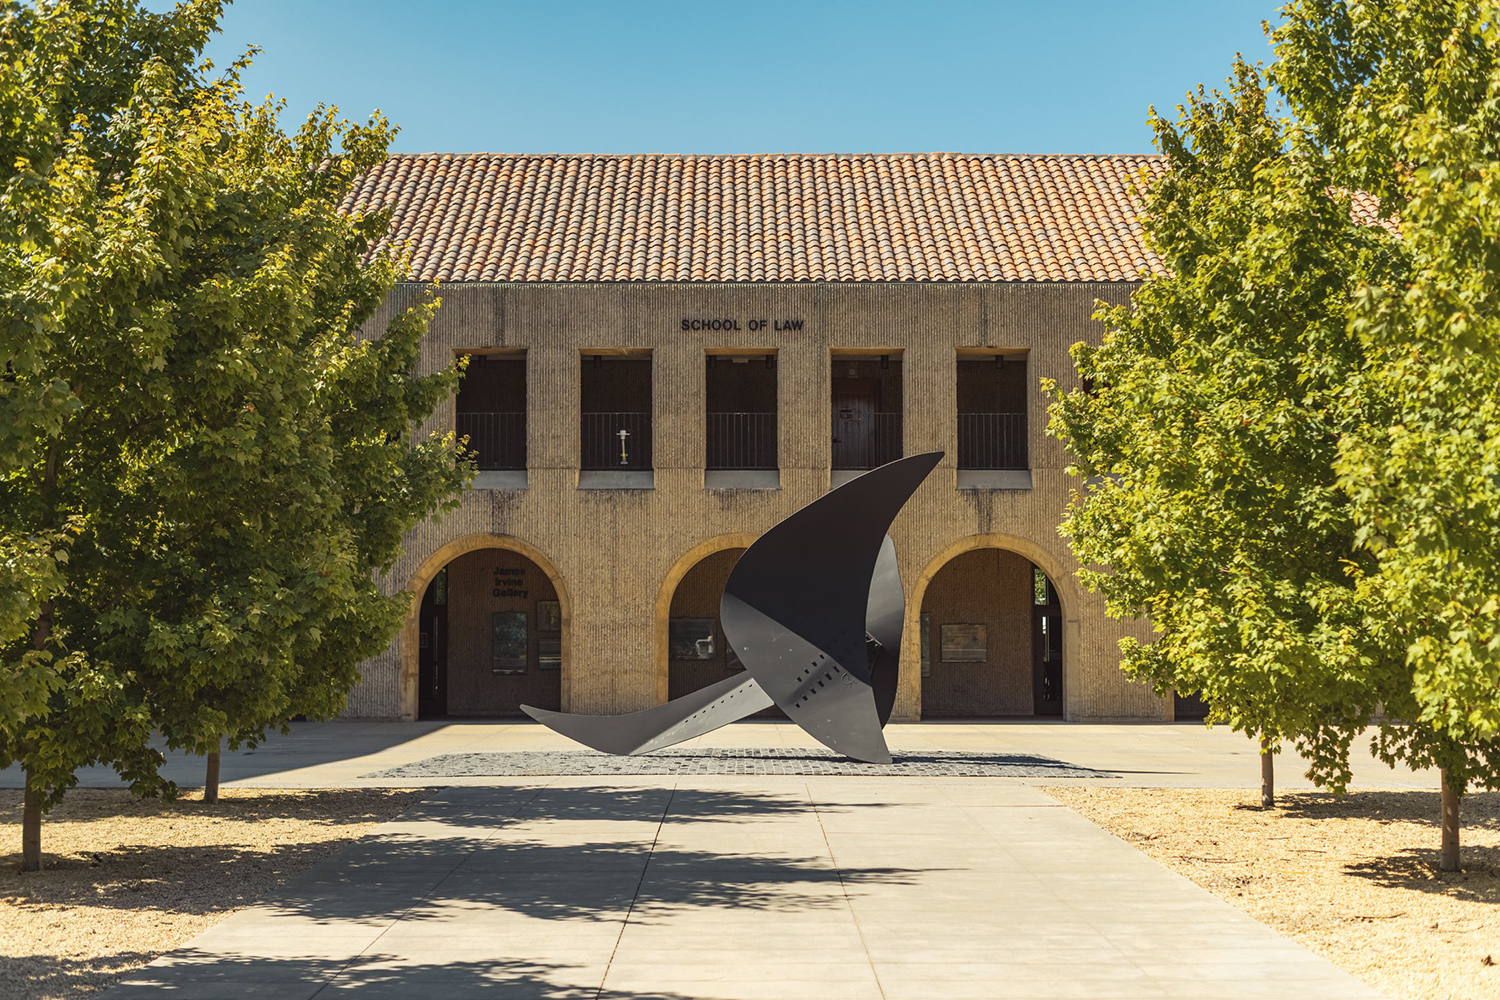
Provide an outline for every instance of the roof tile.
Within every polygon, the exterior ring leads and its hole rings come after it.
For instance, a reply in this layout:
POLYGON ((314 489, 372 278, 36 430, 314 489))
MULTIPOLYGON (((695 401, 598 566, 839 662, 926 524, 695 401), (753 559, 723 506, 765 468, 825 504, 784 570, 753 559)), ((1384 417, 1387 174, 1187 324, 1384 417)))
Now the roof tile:
POLYGON ((388 237, 372 251, 407 254, 410 280, 533 282, 586 281, 842 281, 1133 281, 1163 268, 1143 242, 1134 183, 1163 169, 1159 156, 999 156, 948 154, 835 155, 631 156, 626 155, 396 154, 361 178, 344 203, 346 212, 391 211, 388 237))

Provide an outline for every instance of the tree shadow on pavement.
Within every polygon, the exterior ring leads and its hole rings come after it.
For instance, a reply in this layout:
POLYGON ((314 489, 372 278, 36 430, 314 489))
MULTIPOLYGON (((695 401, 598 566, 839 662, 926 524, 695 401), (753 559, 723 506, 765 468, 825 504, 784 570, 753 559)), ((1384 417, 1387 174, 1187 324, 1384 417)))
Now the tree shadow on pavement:
MULTIPOLYGON (((769 818, 812 814, 807 797, 750 790, 692 789, 674 790, 670 785, 608 784, 608 778, 600 778, 600 783, 587 785, 526 785, 450 787, 412 812, 441 807, 443 822, 458 825, 492 825, 511 820, 576 822, 581 821, 660 821, 670 801, 673 815, 690 815, 694 821, 736 822, 748 818, 769 818), (498 793, 513 793, 503 800, 498 793)), ((675 778, 663 776, 668 783, 675 778)))
MULTIPOLYGON (((326 845, 283 845, 270 852, 233 845, 129 847, 130 876, 97 881, 82 902, 91 907, 206 914, 257 904, 319 922, 446 919, 458 912, 507 911, 545 920, 618 920, 639 895, 637 919, 650 920, 654 910, 687 907, 744 908, 786 912, 843 906, 841 886, 852 883, 904 884, 931 868, 835 868, 826 856, 740 849, 718 852, 656 845, 658 827, 671 802, 667 832, 678 823, 806 823, 816 812, 807 798, 752 791, 633 787, 546 786, 453 788, 412 807, 382 833, 368 835, 309 865, 313 853, 327 853, 326 845), (271 866, 306 870, 255 899, 235 889, 247 873, 271 866), (212 872, 215 892, 171 892, 185 871, 212 872)), ((887 807, 877 802, 860 805, 818 805, 820 813, 887 807)), ((59 902, 18 894, 12 904, 59 902)))
MULTIPOLYGON (((470 997, 503 997, 510 1000, 624 1000, 637 994, 608 989, 600 991, 603 969, 557 963, 507 958, 477 961, 422 962, 388 954, 366 953, 352 960, 310 957, 266 958, 228 956, 192 949, 174 951, 169 964, 113 973, 124 981, 101 995, 104 1000, 141 1000, 176 994, 207 997, 309 1000, 315 994, 323 998, 350 991, 362 999, 440 997, 444 1000, 465 1000, 470 997)), ((29 993, 15 993, 17 997, 55 996, 78 985, 96 989, 105 983, 96 975, 79 975, 85 963, 46 956, 25 956, 29 993)), ((680 995, 653 990, 649 996, 663 1000, 690 1000, 680 995)), ((121 957, 143 962, 151 958, 143 952, 121 957)))

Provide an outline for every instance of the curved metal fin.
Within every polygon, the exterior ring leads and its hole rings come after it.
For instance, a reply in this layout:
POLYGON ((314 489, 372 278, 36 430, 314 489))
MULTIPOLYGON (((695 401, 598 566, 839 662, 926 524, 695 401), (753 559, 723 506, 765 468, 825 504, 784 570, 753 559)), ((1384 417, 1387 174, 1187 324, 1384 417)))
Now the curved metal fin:
POLYGON ((769 707, 772 701, 749 673, 742 673, 647 710, 615 716, 592 716, 550 711, 524 705, 520 706, 527 715, 558 733, 599 751, 617 755, 636 755, 682 742, 769 707))
MULTIPOLYGON (((888 763, 891 758, 883 738, 866 636, 872 586, 878 588, 877 627, 889 637, 890 585, 885 573, 895 564, 880 565, 887 532, 898 511, 943 456, 938 451, 901 459, 866 473, 804 507, 770 529, 741 556, 730 575, 719 609, 726 639, 764 690, 798 725, 829 748, 864 761, 888 763)), ((893 668, 878 654, 874 659, 884 675, 893 668)), ((894 632, 893 655, 899 655, 899 626, 894 632)))
POLYGON ((865 621, 871 678, 878 718, 882 728, 887 724, 893 709, 899 676, 899 656, 905 616, 905 599, 893 540, 887 535, 884 539, 870 583, 865 621))

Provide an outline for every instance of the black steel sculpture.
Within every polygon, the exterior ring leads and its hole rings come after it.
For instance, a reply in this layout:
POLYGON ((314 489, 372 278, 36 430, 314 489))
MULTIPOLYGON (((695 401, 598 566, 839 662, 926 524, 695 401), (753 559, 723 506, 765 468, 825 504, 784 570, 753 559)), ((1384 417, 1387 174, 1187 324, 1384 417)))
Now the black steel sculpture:
POLYGON ((584 716, 521 706, 528 715, 556 731, 597 750, 618 755, 634 755, 666 747, 706 733, 775 704, 821 744, 855 759, 875 763, 892 762, 882 732, 894 706, 905 601, 892 541, 886 533, 898 512, 943 456, 940 452, 912 456, 883 465, 833 490, 775 525, 744 552, 727 580, 719 615, 727 640, 746 668, 745 672, 645 711, 616 716, 584 716))

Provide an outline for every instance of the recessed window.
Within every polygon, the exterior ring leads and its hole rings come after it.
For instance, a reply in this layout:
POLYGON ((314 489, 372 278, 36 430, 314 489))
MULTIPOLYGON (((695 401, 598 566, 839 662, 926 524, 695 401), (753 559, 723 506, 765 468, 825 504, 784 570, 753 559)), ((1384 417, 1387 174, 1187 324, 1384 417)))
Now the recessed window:
POLYGON ((581 358, 580 469, 587 471, 642 472, 652 470, 652 384, 650 356, 586 354, 581 358))
MULTIPOLYGON (((595 354, 583 351, 579 372, 579 469, 590 475, 600 471, 632 475, 647 484, 651 470, 651 354, 595 354)), ((614 476, 604 478, 605 483, 632 478, 614 476)))
POLYGON ((709 354, 706 359, 706 406, 705 469, 713 471, 777 470, 777 368, 775 354, 709 354))
POLYGON ((526 367, 524 354, 471 353, 456 396, 455 432, 461 437, 467 438, 467 449, 481 472, 526 469, 526 367))
POLYGON ((899 353, 876 355, 834 355, 831 360, 832 466, 833 470, 869 470, 902 457, 902 365, 899 353))
POLYGON ((1027 411, 1029 389, 1027 356, 1023 353, 993 353, 985 355, 959 355, 957 376, 958 464, 959 470, 1025 470, 1029 468, 1027 411))

